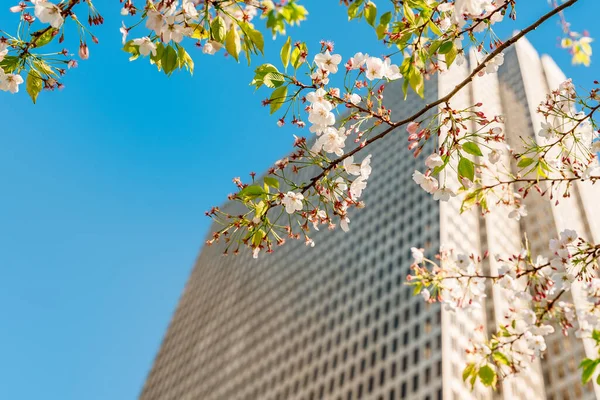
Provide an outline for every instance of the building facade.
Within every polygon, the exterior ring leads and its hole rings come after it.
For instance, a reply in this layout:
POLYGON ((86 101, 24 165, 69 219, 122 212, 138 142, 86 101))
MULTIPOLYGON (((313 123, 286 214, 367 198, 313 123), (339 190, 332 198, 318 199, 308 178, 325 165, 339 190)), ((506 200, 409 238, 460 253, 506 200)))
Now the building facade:
MULTIPOLYGON (((595 399, 598 387, 581 385, 576 363, 587 353, 594 354, 589 344, 557 333, 548 338, 548 355, 527 373, 504 381, 497 392, 478 385, 472 390, 462 382, 462 370, 466 362, 464 350, 471 336, 480 325, 492 333, 505 308, 501 292, 491 292, 485 308, 473 313, 450 313, 437 304, 426 304, 404 284, 411 262, 410 246, 423 246, 431 256, 444 244, 466 253, 514 253, 520 250, 522 233, 527 233, 534 252, 548 254, 548 240, 569 226, 591 241, 600 242, 600 221, 592 219, 593 198, 599 190, 579 183, 572 197, 555 209, 538 196, 527 197, 530 216, 517 223, 500 210, 482 217, 477 209, 459 215, 460 200, 439 203, 412 182, 412 171, 423 168, 424 156, 414 158, 407 149, 405 133, 398 132, 370 145, 373 171, 363 198, 368 207, 353 214, 350 233, 339 230, 314 232, 315 248, 307 248, 302 241, 293 241, 256 261, 247 254, 223 257, 219 245, 202 248, 139 399, 144 400, 205 400, 370 399, 377 400, 550 399, 554 400, 595 399)), ((517 143, 519 135, 535 135, 541 122, 534 113, 538 103, 565 78, 550 58, 540 58, 528 42, 521 40, 506 55, 506 61, 499 73, 477 78, 453 99, 452 107, 467 106, 482 101, 486 113, 505 115, 508 144, 517 143)), ((404 102, 400 84, 392 83, 386 87, 386 104, 397 118, 405 117, 449 91, 469 73, 469 66, 455 67, 427 82, 424 100, 410 94, 404 102)), ((493 259, 483 266, 493 273, 498 266, 493 259)), ((430 154, 434 147, 431 141, 421 154, 430 154)), ((576 303, 577 288, 573 289, 573 299, 576 303)))

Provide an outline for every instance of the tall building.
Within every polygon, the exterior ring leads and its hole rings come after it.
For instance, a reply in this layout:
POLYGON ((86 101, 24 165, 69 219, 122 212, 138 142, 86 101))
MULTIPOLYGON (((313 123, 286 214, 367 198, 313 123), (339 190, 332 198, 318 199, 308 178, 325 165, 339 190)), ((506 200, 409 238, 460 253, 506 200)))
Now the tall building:
MULTIPOLYGON (((564 338, 559 332, 548 338, 548 354, 526 373, 503 381, 497 392, 477 384, 473 391, 462 382, 462 370, 466 362, 464 349, 479 326, 492 333, 506 307, 500 292, 492 291, 484 308, 472 313, 446 311, 438 304, 426 304, 404 284, 411 262, 410 246, 423 246, 430 255, 436 253, 442 243, 466 253, 516 253, 521 247, 521 232, 527 232, 534 252, 548 254, 548 240, 566 227, 571 227, 590 240, 600 243, 600 221, 592 219, 593 196, 599 189, 578 183, 571 197, 555 208, 539 197, 529 196, 526 200, 531 215, 520 222, 509 219, 502 209, 482 217, 477 209, 459 215, 459 199, 439 204, 412 182, 412 171, 423 168, 424 156, 414 159, 407 149, 405 132, 396 132, 370 146, 373 171, 363 198, 368 207, 351 215, 351 232, 345 233, 340 230, 314 232, 315 248, 307 248, 302 241, 293 241, 256 261, 247 254, 223 257, 219 244, 202 249, 141 394, 140 400, 201 400, 374 399, 470 400, 491 399, 596 399, 598 386, 581 386, 577 364, 586 354, 594 355, 594 348, 572 337, 564 338)), ((549 90, 565 78, 549 57, 539 57, 528 42, 521 40, 507 53, 500 73, 478 78, 451 101, 454 108, 483 101, 486 113, 505 115, 507 139, 513 145, 521 135, 535 136, 541 122, 534 111, 549 90)), ((468 66, 455 67, 427 82, 424 101, 411 94, 404 102, 400 84, 391 82, 386 89, 386 104, 397 118, 406 117, 450 90, 469 73, 468 66)), ((493 272, 499 267, 492 258, 483 268, 493 272)), ((431 141, 421 154, 430 154, 434 147, 431 141)), ((223 208, 231 212, 237 206, 229 202, 223 208)), ((573 288, 573 301, 577 302, 578 288, 573 288)))

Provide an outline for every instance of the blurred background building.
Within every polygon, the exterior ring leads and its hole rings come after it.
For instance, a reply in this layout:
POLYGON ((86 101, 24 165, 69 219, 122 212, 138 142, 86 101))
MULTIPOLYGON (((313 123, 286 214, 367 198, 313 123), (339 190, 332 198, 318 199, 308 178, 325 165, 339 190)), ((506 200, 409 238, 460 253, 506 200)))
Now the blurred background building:
MULTIPOLYGON (((256 261, 247 254, 223 257, 220 244, 202 249, 141 394, 140 400, 207 400, 366 399, 383 400, 406 399, 439 400, 494 399, 595 399, 598 388, 590 383, 582 387, 577 365, 587 352, 595 357, 593 348, 572 336, 564 337, 559 330, 548 338, 548 354, 528 372, 504 381, 496 392, 478 385, 473 391, 462 382, 462 371, 466 363, 464 348, 478 327, 493 333, 505 307, 501 293, 490 292, 486 306, 481 311, 452 313, 412 295, 412 288, 404 284, 411 262, 410 246, 424 247, 429 255, 435 254, 442 243, 465 253, 513 254, 520 251, 523 232, 527 233, 534 254, 548 255, 548 241, 565 228, 576 229, 582 237, 600 243, 600 221, 593 216, 593 193, 599 189, 577 182, 570 197, 555 208, 534 193, 525 199, 530 215, 519 222, 508 218, 506 211, 499 210, 482 217, 477 208, 459 215, 460 200, 438 203, 411 180, 414 169, 424 169, 424 157, 434 150, 433 140, 416 160, 407 149, 406 132, 400 130, 371 145, 373 171, 363 198, 368 207, 351 215, 351 232, 321 230, 311 235, 317 246, 308 249, 302 241, 290 241, 270 255, 262 254, 256 261)), ((534 137, 542 123, 535 110, 546 94, 565 79, 559 68, 548 57, 540 57, 527 41, 521 40, 506 53, 505 62, 498 73, 477 78, 450 103, 455 108, 481 102, 487 115, 504 114, 508 144, 518 147, 520 135, 534 137)), ((424 100, 410 94, 404 102, 400 82, 386 86, 386 103, 397 119, 408 116, 448 92, 469 73, 467 64, 436 76, 427 82, 424 100)), ((492 273, 498 267, 492 257, 483 267, 492 273)), ((577 302, 578 289, 574 287, 572 300, 577 302)))

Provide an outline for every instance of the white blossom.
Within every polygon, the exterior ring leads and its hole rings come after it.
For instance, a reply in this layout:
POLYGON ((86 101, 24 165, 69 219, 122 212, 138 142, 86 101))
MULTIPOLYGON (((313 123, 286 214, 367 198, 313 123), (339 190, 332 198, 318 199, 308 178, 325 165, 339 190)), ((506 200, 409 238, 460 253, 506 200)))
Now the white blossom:
POLYGON ((425 175, 418 171, 414 171, 413 176, 413 180, 423 188, 427 192, 432 194, 438 189, 439 185, 438 180, 433 177, 425 175))
POLYGON ((35 6, 34 13, 36 17, 40 22, 50 24, 54 28, 59 28, 64 24, 64 20, 61 9, 56 5, 48 1, 44 0, 34 0, 32 1, 35 6))
POLYGON ((437 190, 433 193, 433 199, 437 201, 442 201, 446 202, 450 200, 451 197, 455 197, 456 193, 452 190, 446 187, 444 187, 437 190))
POLYGON ((383 61, 381 59, 374 57, 369 57, 366 61, 366 76, 368 80, 383 79, 385 70, 383 61))
POLYGON ((338 72, 338 65, 341 61, 342 57, 338 54, 331 55, 328 50, 324 53, 320 53, 315 56, 314 60, 317 65, 320 69, 334 74, 338 72))
POLYGON ((216 41, 211 40, 204 43, 202 50, 204 54, 214 55, 217 52, 222 48, 222 44, 216 41))
POLYGON ((423 262, 424 258, 424 254, 423 249, 412 247, 411 249, 411 253, 414 260, 414 263, 419 264, 423 262))
POLYGON ((289 190, 284 196, 281 201, 284 206, 287 213, 292 214, 297 211, 301 211, 303 207, 303 203, 304 197, 301 193, 295 193, 289 190))
POLYGON ((364 65, 366 61, 369 57, 368 54, 364 54, 359 52, 354 55, 354 57, 350 58, 349 63, 350 69, 359 69, 364 65))
POLYGON ((0 67, 0 90, 8 91, 14 94, 19 91, 19 85, 23 83, 23 79, 20 75, 16 74, 5 74, 0 67))
POLYGON ((510 211, 509 215, 509 218, 512 218, 518 221, 523 217, 527 216, 528 214, 525 205, 519 205, 518 207, 510 211))
POLYGON ((444 161, 439 154, 435 153, 434 153, 430 155, 429 155, 425 161, 426 166, 431 169, 444 165, 444 161))
POLYGON ((351 183, 349 191, 352 199, 358 199, 362 195, 362 191, 366 188, 367 182, 365 177, 361 175, 361 176, 358 177, 351 183))
POLYGON ((317 139, 311 150, 311 151, 316 153, 322 150, 328 153, 334 153, 339 156, 344 154, 343 148, 345 147, 345 141, 346 137, 345 132, 345 128, 341 128, 338 130, 332 127, 328 127, 325 132, 317 139))
POLYGON ((134 39, 133 42, 134 44, 139 46, 139 52, 144 56, 148 56, 151 52, 154 57, 155 55, 156 57, 157 49, 156 45, 151 41, 152 40, 148 37, 141 37, 143 38, 134 39))

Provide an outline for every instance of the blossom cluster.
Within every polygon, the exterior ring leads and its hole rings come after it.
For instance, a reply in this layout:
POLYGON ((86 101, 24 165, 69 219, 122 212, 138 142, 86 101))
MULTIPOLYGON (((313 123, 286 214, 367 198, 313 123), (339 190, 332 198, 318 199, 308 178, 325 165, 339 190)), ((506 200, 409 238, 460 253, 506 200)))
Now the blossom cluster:
POLYGON ((294 145, 298 149, 290 157, 277 161, 265 180, 275 192, 262 192, 260 199, 266 206, 260 206, 257 213, 257 198, 245 196, 249 188, 256 187, 255 183, 238 185, 240 191, 230 198, 243 202, 247 208, 255 210, 253 214, 243 217, 226 215, 219 210, 214 209, 208 214, 225 226, 210 242, 227 235, 227 242, 232 240, 228 233, 243 226, 252 237, 258 226, 265 234, 259 234, 260 240, 244 242, 252 249, 255 258, 262 248, 270 252, 272 242, 282 243, 284 236, 298 239, 303 237, 307 245, 313 246, 314 242, 308 234, 309 226, 316 230, 324 223, 331 229, 339 225, 342 230, 348 231, 350 220, 347 213, 352 206, 360 208, 365 205, 360 200, 372 170, 370 155, 355 161, 354 153, 361 149, 361 141, 376 127, 368 121, 390 117, 381 108, 384 86, 375 87, 381 82, 401 78, 398 66, 391 63, 389 58, 384 59, 359 53, 348 59, 345 64, 346 81, 352 75, 355 83, 343 94, 339 88, 327 86, 341 69, 342 56, 334 53, 333 44, 329 42, 322 42, 322 51, 316 54, 311 62, 307 62, 308 52, 305 45, 296 43, 292 54, 291 46, 282 52, 282 61, 285 67, 290 53, 294 69, 298 70, 302 65, 306 66, 310 83, 304 85, 295 77, 286 75, 270 64, 258 67, 253 83, 258 87, 264 86, 274 88, 271 98, 263 102, 274 111, 288 103, 286 114, 277 122, 281 127, 285 122, 288 112, 293 112, 292 123, 300 127, 304 127, 302 111, 296 106, 302 104, 310 131, 316 135, 310 146, 305 138, 296 138, 294 145), (327 167, 327 172, 313 179, 308 185, 300 186, 294 182, 293 175, 310 165, 327 167), (290 219, 288 224, 279 226, 268 217, 268 210, 281 206, 290 219), (341 104, 352 111, 342 119, 336 118, 336 111, 341 104), (358 144, 349 152, 345 151, 350 141, 358 144), (296 94, 288 96, 288 87, 297 87, 296 94), (294 229, 294 220, 299 220, 301 234, 294 229), (333 160, 329 157, 337 157, 336 165, 332 167, 333 160), (374 103, 380 105, 379 109, 374 110, 374 103))
MULTIPOLYGON (((556 326, 560 326, 565 335, 575 326, 577 337, 591 337, 600 330, 600 280, 595 277, 599 268, 600 245, 592 244, 578 237, 575 231, 567 229, 561 232, 559 237, 551 240, 549 244, 550 259, 540 256, 533 258, 528 248, 507 258, 496 254, 495 261, 499 266, 497 274, 484 273, 479 266, 487 256, 479 257, 473 255, 455 254, 452 250, 442 249, 436 257, 437 263, 424 257, 423 249, 412 248, 413 262, 411 274, 407 278, 407 284, 415 287, 415 292, 420 293, 427 302, 441 302, 450 312, 468 312, 473 309, 482 307, 487 296, 486 282, 491 281, 499 292, 494 292, 494 296, 500 296, 505 311, 498 322, 498 331, 488 339, 483 329, 472 339, 466 351, 468 363, 463 376, 471 379, 472 385, 478 377, 483 380, 489 369, 494 376, 498 373, 505 375, 515 374, 527 369, 535 359, 541 357, 546 348, 545 337, 554 332, 556 326), (581 282, 588 299, 586 304, 578 308, 563 300, 563 294, 571 290, 573 282, 581 282), (485 367, 485 374, 477 373, 485 367)), ((495 386, 496 378, 482 383, 495 386)))

